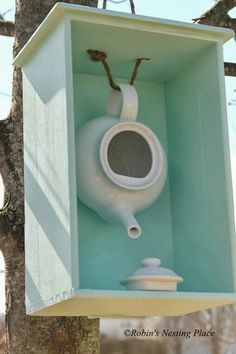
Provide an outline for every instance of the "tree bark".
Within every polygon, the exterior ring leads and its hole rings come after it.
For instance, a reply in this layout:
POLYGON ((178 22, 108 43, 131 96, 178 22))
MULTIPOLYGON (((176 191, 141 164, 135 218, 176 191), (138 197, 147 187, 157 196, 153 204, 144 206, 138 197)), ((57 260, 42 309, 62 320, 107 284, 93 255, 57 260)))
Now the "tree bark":
MULTIPOLYGON (((4 254, 6 269, 6 332, 7 338, 6 353, 11 354, 33 353, 38 354, 58 354, 62 353, 95 354, 99 353, 99 320, 89 320, 85 318, 71 317, 31 317, 25 315, 24 296, 24 218, 23 143, 22 94, 21 70, 15 67, 13 77, 13 95, 11 112, 6 120, 0 121, 0 170, 4 183, 4 206, 0 211, 0 248, 4 254)), ((16 0, 16 7, 14 56, 17 54, 56 2, 56 0, 43 0, 39 1, 23 0, 16 0)), ((92 6, 97 6, 97 0, 86 1, 64 1, 66 2, 92 6)))
POLYGON ((232 22, 234 22, 234 19, 230 19, 232 18, 228 15, 228 12, 236 6, 236 0, 218 0, 211 8, 199 17, 192 20, 197 23, 210 25, 222 27, 232 28, 232 22))

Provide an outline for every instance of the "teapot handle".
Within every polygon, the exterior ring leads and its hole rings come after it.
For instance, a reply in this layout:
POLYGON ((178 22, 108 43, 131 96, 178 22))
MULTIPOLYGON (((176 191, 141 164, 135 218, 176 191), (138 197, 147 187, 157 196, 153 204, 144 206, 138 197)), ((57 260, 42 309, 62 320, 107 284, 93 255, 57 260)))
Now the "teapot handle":
POLYGON ((107 115, 109 116, 113 116, 118 117, 120 114, 120 120, 123 121, 136 121, 137 117, 138 109, 138 98, 137 93, 134 87, 134 86, 127 84, 119 84, 118 87, 119 85, 121 91, 117 91, 112 89, 109 94, 107 109, 107 115))

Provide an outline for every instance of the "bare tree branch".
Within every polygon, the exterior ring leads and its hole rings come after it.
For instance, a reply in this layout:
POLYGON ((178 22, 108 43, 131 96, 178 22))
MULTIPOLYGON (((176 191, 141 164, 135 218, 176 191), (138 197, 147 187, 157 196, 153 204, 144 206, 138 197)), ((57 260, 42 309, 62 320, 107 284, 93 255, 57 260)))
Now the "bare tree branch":
POLYGON ((206 12, 198 18, 193 19, 194 23, 202 24, 206 24, 212 26, 216 26, 220 27, 229 28, 235 30, 235 21, 229 16, 227 12, 221 11, 220 12, 218 8, 217 10, 217 5, 215 5, 215 7, 206 12))
POLYGON ((236 6, 236 0, 216 0, 215 3, 216 3, 215 6, 219 6, 218 7, 223 9, 226 12, 230 11, 232 9, 236 6))
POLYGON ((235 19, 232 19, 228 14, 224 14, 224 13, 220 15, 211 14, 213 15, 207 15, 206 18, 203 14, 199 19, 194 19, 195 23, 201 24, 205 24, 207 25, 220 27, 232 29, 232 30, 236 31, 236 24, 235 19))
POLYGON ((224 65, 225 71, 225 75, 227 76, 231 76, 236 77, 236 63, 225 62, 224 65))
MULTIPOLYGON (((224 21, 229 21, 230 17, 227 13, 236 6, 236 0, 218 0, 209 10, 204 13, 199 17, 192 20, 196 23, 206 24, 220 26, 219 23, 224 23, 224 21)), ((224 26, 222 27, 226 27, 228 26, 224 26)))
POLYGON ((0 35, 7 36, 14 36, 15 34, 15 25, 13 21, 8 21, 1 19, 0 20, 0 35))
MULTIPOLYGON (((216 0, 214 5, 207 11, 200 16, 200 17, 193 19, 194 23, 201 24, 206 24, 211 26, 215 26, 227 28, 234 30, 234 31, 236 35, 236 20, 235 18, 231 18, 228 12, 235 7, 236 7, 236 0, 216 0)), ((236 64, 234 63, 225 63, 225 75, 228 76, 232 76, 236 77, 236 64)))

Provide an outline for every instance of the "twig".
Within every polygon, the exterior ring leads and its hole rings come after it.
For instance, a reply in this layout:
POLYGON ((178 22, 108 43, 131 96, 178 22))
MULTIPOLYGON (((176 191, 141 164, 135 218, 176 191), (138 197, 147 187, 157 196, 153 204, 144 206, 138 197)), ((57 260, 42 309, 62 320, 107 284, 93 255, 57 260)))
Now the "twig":
MULTIPOLYGON (((111 70, 106 60, 107 56, 103 51, 96 50, 92 49, 88 49, 87 52, 90 56, 91 60, 95 62, 100 62, 102 63, 108 78, 110 86, 115 90, 120 91, 120 89, 118 85, 116 85, 113 79, 112 75, 111 70)), ((138 70, 140 65, 143 60, 151 60, 148 58, 138 58, 136 61, 135 65, 130 81, 130 85, 133 85, 138 73, 138 70)))
POLYGON ((138 58, 136 61, 134 69, 131 77, 130 84, 131 85, 133 85, 137 75, 138 71, 138 69, 140 65, 143 60, 151 60, 148 58, 138 58))
POLYGON ((96 50, 90 49, 87 50, 87 51, 90 56, 91 60, 97 62, 101 61, 107 74, 110 86, 115 90, 121 91, 120 90, 119 86, 116 85, 113 79, 111 71, 109 66, 107 62, 106 61, 107 56, 104 52, 96 50))

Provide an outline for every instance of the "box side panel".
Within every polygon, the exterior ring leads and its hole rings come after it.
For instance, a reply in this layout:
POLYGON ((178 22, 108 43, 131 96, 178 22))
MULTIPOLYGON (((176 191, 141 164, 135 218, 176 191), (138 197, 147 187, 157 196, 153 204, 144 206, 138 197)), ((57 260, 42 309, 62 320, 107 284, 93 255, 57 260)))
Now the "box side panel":
POLYGON ((219 76, 219 68, 217 50, 217 45, 213 45, 210 49, 202 53, 191 66, 187 67, 182 73, 166 85, 166 102, 170 181, 174 243, 175 251, 175 270, 185 278, 181 289, 186 291, 219 292, 228 292, 233 291, 233 282, 231 248, 231 226, 229 220, 229 215, 231 211, 229 207, 227 190, 228 182, 225 170, 225 137, 222 131, 222 102, 224 103, 219 76))
MULTIPOLYGON (((100 289, 122 289, 118 282, 130 272, 140 267, 140 261, 146 257, 160 257, 164 266, 173 268, 173 256, 169 188, 169 183, 167 179, 165 188, 155 203, 150 207, 136 215, 138 221, 142 229, 142 234, 140 238, 136 239, 129 238, 125 230, 121 225, 104 221, 99 215, 78 200, 78 208, 79 248, 80 262, 80 272, 81 288, 100 289)), ((75 107, 77 127, 79 129, 81 125, 87 121, 103 115, 106 111, 106 104, 108 93, 110 89, 106 77, 88 75, 74 74, 75 92, 75 107)), ((135 85, 139 98, 139 105, 138 122, 146 124, 156 135, 164 146, 165 153, 167 148, 166 142, 165 106, 163 85, 138 81, 135 85)))
POLYGON ((222 98, 220 102, 221 103, 222 119, 222 129, 224 146, 225 166, 226 184, 227 182, 226 189, 228 202, 229 212, 229 223, 231 239, 232 268, 233 272, 234 286, 234 291, 236 291, 236 244, 235 221, 234 198, 234 193, 233 169, 233 164, 234 162, 232 158, 233 156, 233 146, 230 146, 230 133, 234 134, 233 129, 229 127, 230 122, 228 121, 226 103, 227 105, 225 85, 224 65, 224 61, 222 45, 218 42, 217 49, 218 62, 219 78, 219 87, 220 93, 222 98))
POLYGON ((71 137, 71 126, 67 121, 69 111, 66 89, 68 84, 66 76, 65 40, 66 32, 65 24, 61 24, 49 37, 24 69, 24 142, 25 174, 25 227, 26 249, 26 299, 28 307, 46 300, 72 287, 72 268, 71 249, 73 242, 76 221, 71 217, 71 199, 76 199, 76 194, 74 189, 74 197, 71 191, 70 164, 70 152, 68 140, 73 147, 73 133, 71 137))

